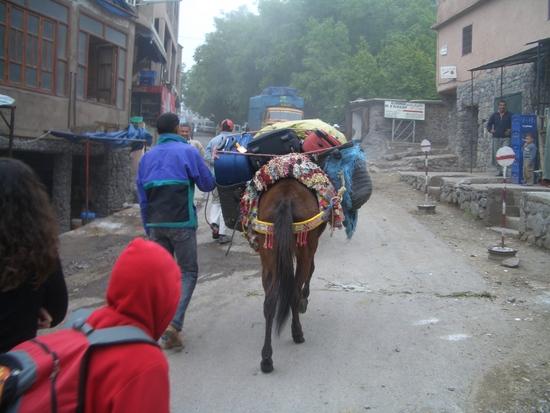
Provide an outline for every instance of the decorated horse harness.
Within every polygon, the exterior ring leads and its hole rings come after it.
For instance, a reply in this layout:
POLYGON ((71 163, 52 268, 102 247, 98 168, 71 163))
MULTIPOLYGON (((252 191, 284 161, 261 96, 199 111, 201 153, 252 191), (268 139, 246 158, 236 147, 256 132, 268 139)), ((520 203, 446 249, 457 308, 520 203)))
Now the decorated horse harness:
POLYGON ((314 216, 304 221, 292 223, 292 229, 296 236, 297 246, 307 246, 307 237, 309 232, 327 222, 334 228, 341 228, 343 219, 342 208, 340 204, 345 188, 344 184, 337 193, 327 176, 319 165, 310 160, 306 154, 292 153, 275 157, 257 171, 256 175, 248 184, 241 199, 240 208, 243 231, 251 246, 257 251, 260 247, 257 240, 257 234, 265 234, 264 248, 273 249, 274 223, 258 220, 258 210, 260 195, 281 179, 290 178, 297 180, 315 193, 317 197, 320 211, 314 216))

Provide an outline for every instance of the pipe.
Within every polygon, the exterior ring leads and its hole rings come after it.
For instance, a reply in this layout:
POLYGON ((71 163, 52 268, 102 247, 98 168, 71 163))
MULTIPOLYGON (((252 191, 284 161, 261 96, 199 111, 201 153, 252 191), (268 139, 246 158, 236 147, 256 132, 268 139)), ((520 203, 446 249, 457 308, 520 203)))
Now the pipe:
POLYGON ((73 87, 73 72, 69 72, 69 83, 68 98, 69 96, 67 111, 67 129, 70 130, 71 126, 71 113, 72 97, 73 91, 72 93, 73 87))
POLYGON ((474 131, 477 124, 477 119, 474 123, 474 109, 473 111, 474 103, 474 85, 473 87, 474 81, 473 73, 474 72, 470 71, 471 77, 471 103, 470 108, 472 112, 472 128, 470 140, 470 174, 474 173, 473 172, 473 147, 474 131))
POLYGON ((86 139, 85 168, 85 187, 85 219, 86 223, 87 223, 89 216, 89 188, 90 160, 90 143, 89 138, 87 141, 86 139))
POLYGON ((503 67, 505 66, 501 66, 500 81, 500 98, 502 98, 503 94, 503 67))
POLYGON ((10 116, 9 133, 9 137, 8 156, 11 158, 13 154, 12 152, 13 146, 14 125, 15 107, 11 107, 13 108, 10 108, 10 116))
POLYGON ((73 101, 72 106, 73 106, 72 110, 73 120, 73 128, 77 127, 76 126, 76 109, 77 89, 78 89, 77 82, 77 73, 73 73, 73 101))

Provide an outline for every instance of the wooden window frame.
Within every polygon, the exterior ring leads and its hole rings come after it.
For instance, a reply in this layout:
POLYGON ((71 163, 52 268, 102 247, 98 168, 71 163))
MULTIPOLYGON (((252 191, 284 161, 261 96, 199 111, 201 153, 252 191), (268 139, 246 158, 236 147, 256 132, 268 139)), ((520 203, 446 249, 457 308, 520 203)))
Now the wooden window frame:
MULTIPOLYGON (((0 26, 4 27, 4 44, 2 45, 4 52, 4 56, 0 62, 4 66, 4 71, 3 75, 0 79, 0 83, 8 86, 43 94, 66 97, 67 95, 67 75, 69 47, 69 25, 42 14, 31 9, 7 2, 4 2, 5 12, 5 20, 0 22, 0 26), (21 33, 23 37, 22 48, 22 57, 21 61, 12 60, 10 55, 9 44, 12 29, 21 33), (37 39, 36 61, 34 65, 27 64, 27 41, 31 36, 37 39), (61 94, 57 94, 57 60, 64 62, 66 66, 64 83, 64 87, 61 94), (52 49, 51 60, 52 58, 51 70, 42 68, 42 55, 44 42, 50 42, 52 49), (59 40, 58 35, 59 26, 63 26, 66 28, 65 35, 65 58, 58 58, 57 53, 57 49, 59 40), (19 10, 23 15, 23 28, 21 29, 12 27, 10 21, 11 15, 14 9, 19 10), (21 77, 19 82, 11 81, 9 75, 10 63, 14 63, 21 66, 21 77), (27 67, 36 71, 36 86, 29 85, 26 81, 26 71, 27 67), (38 33, 36 34, 29 32, 29 15, 38 19, 38 33), (51 39, 45 38, 42 31, 44 22, 50 23, 53 28, 53 35, 51 39), (41 86, 42 77, 43 73, 51 73, 50 87, 46 89, 41 86)), ((57 3, 64 7, 68 7, 65 4, 57 3)))
POLYGON ((473 47, 473 24, 471 24, 462 28, 462 56, 472 53, 473 47), (469 31, 469 42, 466 42, 466 36, 465 36, 469 31))
POLYGON ((93 102, 95 104, 104 105, 122 110, 126 109, 126 92, 128 61, 128 47, 129 35, 127 31, 117 26, 111 24, 103 23, 93 16, 81 11, 78 20, 78 26, 77 53, 80 54, 80 34, 86 35, 86 49, 85 53, 86 59, 86 64, 82 64, 77 60, 78 69, 84 69, 83 90, 83 95, 76 98, 87 101, 90 101, 87 96, 88 82, 88 72, 89 66, 88 62, 89 50, 90 36, 96 37, 110 44, 115 49, 114 56, 112 83, 112 88, 111 103, 93 102), (98 37, 96 33, 88 31, 80 26, 80 16, 83 15, 88 18, 96 21, 102 25, 102 37, 98 37), (125 34, 126 38, 124 47, 108 40, 106 34, 107 27, 125 34), (119 77, 118 72, 118 60, 119 50, 125 51, 125 64, 124 77, 119 77), (124 84, 122 100, 122 107, 117 106, 117 82, 124 79, 124 84))

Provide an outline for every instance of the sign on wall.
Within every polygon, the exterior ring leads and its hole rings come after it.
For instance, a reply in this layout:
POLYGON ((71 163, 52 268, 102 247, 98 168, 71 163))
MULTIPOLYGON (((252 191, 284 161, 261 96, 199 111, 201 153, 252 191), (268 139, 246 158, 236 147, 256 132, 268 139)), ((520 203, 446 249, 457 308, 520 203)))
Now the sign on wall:
POLYGON ((456 79, 457 77, 457 71, 456 66, 441 66, 440 69, 440 78, 443 79, 456 79))
POLYGON ((384 112, 384 118, 391 118, 413 120, 425 120, 425 104, 421 103, 416 103, 401 101, 385 101, 384 112))

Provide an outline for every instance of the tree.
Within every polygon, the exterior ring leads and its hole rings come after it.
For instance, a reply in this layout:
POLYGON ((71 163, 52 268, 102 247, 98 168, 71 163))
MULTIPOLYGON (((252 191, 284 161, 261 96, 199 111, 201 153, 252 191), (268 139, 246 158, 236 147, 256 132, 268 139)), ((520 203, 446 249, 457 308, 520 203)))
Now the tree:
POLYGON ((212 116, 218 121, 228 116, 239 122, 246 121, 249 98, 260 93, 267 85, 296 86, 305 99, 306 116, 322 118, 330 122, 341 122, 346 105, 350 100, 377 96, 418 99, 435 97, 435 33, 429 28, 435 21, 435 0, 259 0, 257 16, 242 8, 215 20, 215 31, 207 36, 206 41, 195 53, 195 64, 186 74, 184 91, 186 104, 195 111, 205 116, 212 116))

